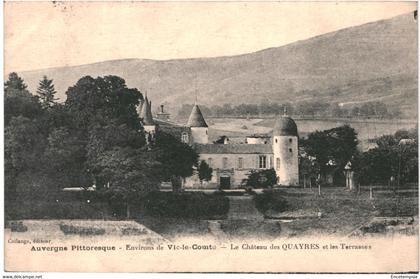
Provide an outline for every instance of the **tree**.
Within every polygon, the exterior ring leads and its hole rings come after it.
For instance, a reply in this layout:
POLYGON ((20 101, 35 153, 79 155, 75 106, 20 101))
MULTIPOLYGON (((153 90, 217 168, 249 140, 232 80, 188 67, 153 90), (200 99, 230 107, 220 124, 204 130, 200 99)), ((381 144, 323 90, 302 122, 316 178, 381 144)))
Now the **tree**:
POLYGON ((116 147, 101 154, 97 157, 96 167, 101 170, 96 174, 104 180, 108 180, 107 186, 100 189, 108 198, 109 204, 118 206, 124 203, 126 211, 126 217, 130 219, 130 206, 133 202, 137 202, 149 192, 158 189, 161 178, 158 169, 158 164, 153 155, 145 150, 134 149, 129 147, 116 147))
POLYGON ((102 163, 100 163, 103 153, 108 152, 117 148, 127 148, 133 152, 133 154, 137 154, 135 150, 141 149, 145 147, 145 137, 143 132, 129 128, 126 124, 116 125, 114 121, 105 125, 100 125, 98 124, 90 128, 88 141, 86 145, 87 159, 87 165, 91 174, 96 182, 97 188, 103 188, 110 180, 108 177, 103 175, 102 168, 102 163))
POLYGON ((4 107, 4 119, 5 123, 4 132, 4 149, 5 183, 5 200, 10 201, 15 200, 21 194, 25 195, 30 192, 37 180, 35 174, 40 172, 43 161, 42 155, 45 147, 46 135, 44 132, 42 120, 43 114, 38 98, 29 93, 26 89, 27 87, 22 79, 15 73, 11 73, 8 80, 5 82, 4 107))
POLYGON ((88 75, 78 80, 76 84, 68 89, 66 93, 67 97, 65 105, 72 114, 74 118, 75 124, 78 128, 84 130, 86 136, 90 126, 99 124, 104 125, 112 120, 118 125, 125 124, 129 127, 137 130, 141 129, 139 117, 137 113, 136 108, 139 103, 143 98, 142 94, 135 88, 131 89, 126 86, 124 79, 116 76, 109 76, 93 78, 88 75))
POLYGON ((23 116, 11 117, 9 125, 5 127, 5 148, 4 152, 5 166, 5 194, 6 200, 13 200, 17 198, 19 191, 24 194, 30 192, 31 185, 34 185, 34 180, 29 174, 39 173, 43 167, 43 154, 46 144, 44 135, 40 131, 41 129, 39 123, 35 120, 27 118, 23 116))
POLYGON ((269 169, 265 170, 252 170, 249 174, 245 185, 255 188, 268 188, 274 186, 277 182, 277 177, 276 173, 274 169, 269 169))
POLYGON ((25 85, 23 80, 15 73, 9 74, 9 79, 5 83, 4 108, 4 114, 5 126, 7 126, 12 117, 22 116, 26 117, 30 119, 35 119, 40 117, 43 113, 38 98, 34 96, 28 91, 26 90, 27 86, 25 85))
POLYGON ((48 175, 49 179, 53 181, 56 189, 60 190, 65 187, 77 186, 86 188, 92 185, 92 178, 87 170, 86 161, 87 154, 84 142, 80 141, 76 134, 71 133, 67 127, 60 127, 58 128, 53 128, 47 139, 47 144, 44 155, 46 163, 44 172, 48 175))
POLYGON ((40 80, 37 92, 40 97, 41 104, 44 109, 46 109, 50 108, 55 105, 57 100, 58 100, 55 96, 56 93, 52 79, 48 79, 47 76, 44 75, 42 80, 40 80))
POLYGON ((160 172, 162 175, 165 182, 171 180, 174 192, 180 191, 181 183, 180 179, 188 177, 193 174, 193 167, 197 166, 198 154, 188 145, 171 135, 162 131, 158 131, 156 138, 156 142, 152 152, 155 152, 157 161, 160 161, 160 172))
POLYGON ((302 180, 304 184, 304 187, 306 187, 307 180, 309 177, 309 179, 318 177, 318 175, 320 171, 319 165, 314 157, 308 156, 302 152, 305 156, 300 156, 299 161, 299 174, 301 175, 303 179, 302 180))
POLYGON ((380 137, 376 140, 377 146, 357 156, 354 163, 355 171, 358 175, 360 183, 367 184, 383 184, 387 185, 391 176, 397 179, 400 183, 413 182, 417 182, 418 178, 418 156, 417 135, 416 128, 411 131, 398 130, 394 135, 385 135, 380 137), (408 140, 405 142, 400 140, 408 140))
MULTIPOLYGON (((148 182, 161 177, 152 169, 147 167, 149 163, 148 154, 144 153, 145 138, 136 109, 143 96, 137 89, 129 89, 122 78, 115 76, 109 76, 94 78, 87 76, 82 78, 73 86, 66 91, 67 99, 64 106, 66 112, 73 117, 69 124, 68 131, 75 136, 75 141, 83 146, 83 151, 75 160, 79 165, 79 172, 84 175, 89 183, 85 183, 86 187, 94 182, 100 191, 104 191, 111 200, 122 198, 126 203, 135 196, 133 191, 140 193, 150 188, 148 182), (149 177, 145 181, 144 177, 149 177)), ((64 155, 66 150, 61 150, 64 155)))
POLYGON ((159 172, 160 163, 156 159, 156 154, 149 152, 145 144, 145 136, 143 132, 129 127, 127 124, 117 124, 117 119, 105 125, 96 124, 90 128, 88 142, 86 146, 87 158, 86 167, 98 190, 105 195, 113 208, 119 213, 123 207, 125 210, 125 217, 130 218, 130 205, 137 201, 149 192, 157 189, 160 181, 162 181, 162 176, 159 172))
POLYGON ((348 125, 345 125, 331 129, 322 131, 317 131, 309 134, 307 139, 303 139, 300 144, 308 155, 315 158, 316 161, 319 166, 321 175, 325 176, 330 169, 334 167, 333 172, 339 176, 336 178, 343 178, 342 171, 347 162, 351 160, 353 156, 357 151, 357 145, 358 143, 356 131, 348 125))
POLYGON ((12 89, 20 90, 23 91, 27 89, 27 85, 24 82, 22 78, 18 76, 19 75, 15 72, 13 72, 9 74, 8 79, 4 84, 5 88, 5 90, 12 89))
POLYGON ((213 169, 203 160, 202 160, 199 165, 198 170, 198 175, 201 183, 202 185, 203 181, 210 181, 212 177, 212 175, 213 169))

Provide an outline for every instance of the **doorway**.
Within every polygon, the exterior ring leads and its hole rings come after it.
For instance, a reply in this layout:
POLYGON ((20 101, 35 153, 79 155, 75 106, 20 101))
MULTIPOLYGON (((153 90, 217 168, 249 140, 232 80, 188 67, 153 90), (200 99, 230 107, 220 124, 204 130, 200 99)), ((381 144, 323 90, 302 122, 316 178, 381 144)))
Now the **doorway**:
POLYGON ((230 181, 230 177, 228 176, 221 176, 220 179, 220 188, 223 189, 230 189, 231 185, 230 181))

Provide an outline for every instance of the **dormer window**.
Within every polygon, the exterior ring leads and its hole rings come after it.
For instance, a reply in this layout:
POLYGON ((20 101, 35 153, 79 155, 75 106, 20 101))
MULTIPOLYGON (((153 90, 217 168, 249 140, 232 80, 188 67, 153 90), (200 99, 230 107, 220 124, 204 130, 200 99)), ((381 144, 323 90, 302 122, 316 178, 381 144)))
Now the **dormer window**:
POLYGON ((181 136, 181 141, 184 143, 188 143, 189 141, 188 133, 184 132, 183 132, 181 136))

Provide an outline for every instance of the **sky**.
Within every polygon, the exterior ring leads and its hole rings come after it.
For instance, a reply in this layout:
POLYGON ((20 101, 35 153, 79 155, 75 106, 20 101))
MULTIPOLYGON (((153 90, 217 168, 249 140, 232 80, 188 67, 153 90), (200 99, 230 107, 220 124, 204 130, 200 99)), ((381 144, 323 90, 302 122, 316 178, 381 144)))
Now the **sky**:
POLYGON ((416 10, 416 2, 349 2, 345 3, 325 2, 176 2, 6 2, 4 6, 5 28, 5 72, 30 70, 73 65, 79 65, 115 59, 140 58, 161 60, 182 58, 228 56, 252 52, 271 47, 276 47, 322 34, 345 28, 392 17, 416 10))

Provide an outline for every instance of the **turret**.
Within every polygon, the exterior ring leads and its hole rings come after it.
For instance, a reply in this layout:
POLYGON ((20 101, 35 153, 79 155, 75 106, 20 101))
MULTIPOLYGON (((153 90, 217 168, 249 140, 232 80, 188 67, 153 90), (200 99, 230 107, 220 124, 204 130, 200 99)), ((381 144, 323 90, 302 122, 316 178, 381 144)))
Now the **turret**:
POLYGON ((193 108, 187 123, 187 126, 190 127, 191 131, 192 141, 194 143, 204 144, 208 144, 208 126, 204 119, 204 118, 197 104, 195 104, 193 108))
POLYGON ((144 98, 143 100, 139 100, 139 104, 136 108, 137 113, 139 117, 141 117, 143 104, 144 104, 144 98))
POLYGON ((292 118, 286 116, 282 116, 277 119, 274 126, 272 142, 273 148, 274 166, 279 184, 283 186, 297 186, 299 182, 298 157, 298 133, 296 124, 292 118))
POLYGON ((140 116, 145 132, 154 134, 156 131, 156 125, 153 119, 151 111, 151 100, 149 103, 147 96, 146 97, 142 106, 140 116))

